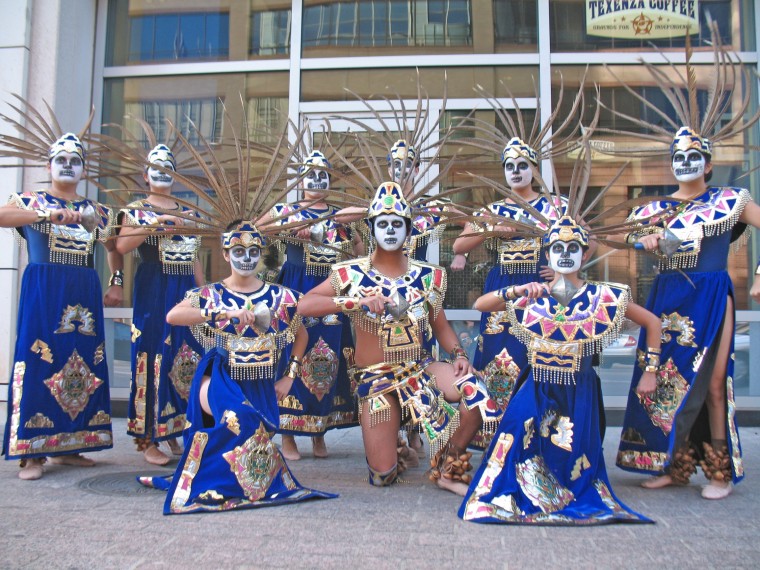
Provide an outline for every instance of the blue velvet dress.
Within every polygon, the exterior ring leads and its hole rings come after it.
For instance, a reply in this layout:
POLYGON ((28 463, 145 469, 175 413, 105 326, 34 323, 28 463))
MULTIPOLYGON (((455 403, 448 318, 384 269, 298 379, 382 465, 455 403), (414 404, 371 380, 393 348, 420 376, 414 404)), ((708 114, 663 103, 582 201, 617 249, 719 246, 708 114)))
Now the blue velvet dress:
MULTIPOLYGON (((473 363, 474 368, 481 373, 491 396, 502 410, 506 408, 515 389, 517 380, 527 363, 527 348, 515 336, 509 333, 505 311, 481 314, 479 340, 473 363)), ((489 238, 486 243, 487 248, 494 250, 495 261, 486 278, 483 293, 489 293, 509 286, 544 281, 539 274, 541 266, 548 265, 547 254, 538 238, 523 238, 503 239, 489 238)), ((533 223, 539 227, 544 226, 518 205, 501 201, 486 206, 484 214, 501 218, 508 226, 508 220, 514 219, 533 223)), ((564 202, 553 206, 546 197, 540 196, 529 203, 545 217, 553 222, 564 213, 566 206, 564 202)), ((486 448, 489 442, 478 435, 473 443, 475 447, 486 448)), ((489 225, 482 225, 481 229, 490 229, 489 225)))
POLYGON ((25 459, 93 451, 112 447, 109 381, 105 350, 103 295, 99 278, 93 267, 93 244, 108 238, 112 227, 112 211, 84 197, 68 202, 41 191, 11 196, 11 203, 24 210, 93 207, 100 220, 92 234, 80 225, 59 226, 47 223, 37 223, 17 228, 18 232, 26 241, 29 263, 24 271, 20 293, 16 343, 8 396, 8 415, 5 427, 3 449, 7 459, 25 459))
MULTIPOLYGON (((357 424, 356 407, 347 370, 353 359, 353 340, 349 321, 344 315, 330 315, 320 318, 304 318, 303 323, 309 335, 309 340, 302 364, 301 377, 295 380, 289 394, 280 404, 280 431, 285 434, 318 436, 333 428, 351 427, 357 424)), ((323 229, 322 243, 328 247, 320 247, 316 244, 299 242, 286 242, 286 259, 278 278, 278 283, 304 294, 323 282, 329 274, 330 266, 352 251, 352 235, 349 228, 324 217, 334 215, 339 209, 331 205, 324 209, 304 208, 297 204, 279 204, 269 213, 278 225, 309 221, 312 225, 321 224, 323 229)))
POLYGON ((187 297, 194 307, 221 310, 253 308, 263 302, 270 310, 271 322, 266 330, 222 320, 193 326, 193 333, 209 350, 199 364, 192 385, 187 411, 188 426, 184 434, 185 448, 173 478, 143 477, 137 479, 144 485, 168 490, 164 508, 164 515, 224 511, 289 503, 316 498, 332 498, 336 496, 302 487, 292 474, 272 438, 279 425, 279 416, 274 384, 284 373, 292 343, 301 319, 295 314, 298 294, 279 285, 265 284, 258 290, 250 293, 234 292, 218 282, 189 291, 187 297), (200 401, 200 390, 204 376, 209 376, 208 399, 212 416, 203 412, 200 401))
MULTIPOLYGON (((191 236, 150 234, 137 250, 141 260, 135 274, 133 296, 132 349, 132 374, 128 412, 127 433, 135 437, 156 442, 177 437, 184 430, 185 416, 191 381, 204 350, 186 327, 171 326, 166 322, 166 313, 183 299, 186 292, 195 286, 194 267, 201 239, 191 236)), ((136 201, 122 211, 122 224, 148 229, 155 225, 159 213, 151 211, 152 205, 145 201, 136 201)), ((183 214, 191 214, 190 210, 182 207, 183 214)))
MULTIPOLYGON (((646 349, 645 335, 641 335, 638 346, 639 366, 634 368, 616 465, 626 470, 657 475, 666 473, 674 454, 690 442, 701 454, 703 442, 712 443, 705 403, 725 319, 728 313, 728 299, 734 297, 733 285, 727 270, 727 261, 732 238, 742 233, 746 226, 737 221, 750 197, 745 189, 711 187, 669 221, 668 226, 683 242, 670 260, 661 259, 661 273, 656 277, 645 307, 662 318, 663 338, 661 358, 662 371, 658 373, 657 390, 653 397, 642 402, 634 392, 642 373, 643 360, 646 349)), ((733 382, 734 359, 729 357, 726 378, 726 434, 734 483, 743 479, 744 471, 735 413, 733 382)), ((673 204, 663 199, 639 208, 632 213, 633 218, 646 218, 673 204)), ((653 223, 645 231, 660 231, 662 222, 653 223)), ((730 353, 734 350, 732 333, 730 353)))
POLYGON ((506 318, 518 339, 528 347, 528 365, 523 369, 524 379, 511 401, 472 481, 459 511, 459 517, 472 522, 559 525, 590 525, 620 522, 651 522, 619 501, 610 487, 603 456, 599 408, 602 397, 597 376, 592 365, 592 357, 618 336, 630 295, 628 287, 616 284, 587 282, 576 294, 566 308, 552 297, 534 300, 523 298, 507 304, 506 318))

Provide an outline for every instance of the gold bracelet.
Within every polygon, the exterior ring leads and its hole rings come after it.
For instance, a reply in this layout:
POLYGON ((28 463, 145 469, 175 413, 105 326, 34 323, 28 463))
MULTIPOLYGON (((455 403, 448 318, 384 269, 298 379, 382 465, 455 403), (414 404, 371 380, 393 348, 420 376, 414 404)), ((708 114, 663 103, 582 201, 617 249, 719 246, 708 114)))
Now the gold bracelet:
POLYGON ((516 299, 517 299, 517 294, 515 288, 515 286, 510 286, 506 288, 505 293, 505 298, 508 300, 512 301, 516 299))
POLYGON ((360 298, 356 297, 334 297, 332 298, 337 308, 339 308, 344 313, 360 311, 362 306, 358 302, 360 298))
POLYGON ((649 364, 644 367, 644 372, 651 372, 655 373, 659 371, 659 366, 657 365, 653 365, 649 364))
POLYGON ((46 222, 50 222, 51 211, 46 209, 37 209, 34 210, 37 215, 36 223, 46 222))
POLYGON ((301 368, 301 364, 295 357, 291 357, 286 370, 285 375, 290 377, 293 379, 297 378, 300 374, 301 368))
POLYGON ((469 361, 469 357, 464 349, 458 344, 456 344, 449 353, 455 358, 453 359, 463 358, 469 361))

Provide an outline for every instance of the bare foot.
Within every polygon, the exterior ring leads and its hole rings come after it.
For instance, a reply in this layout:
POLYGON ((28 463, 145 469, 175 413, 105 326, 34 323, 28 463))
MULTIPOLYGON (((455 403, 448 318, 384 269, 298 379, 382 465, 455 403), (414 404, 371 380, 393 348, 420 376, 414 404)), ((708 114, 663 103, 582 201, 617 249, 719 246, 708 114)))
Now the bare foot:
POLYGON ((143 452, 145 460, 149 463, 154 465, 163 466, 169 463, 170 459, 167 455, 162 452, 154 443, 151 443, 143 452))
POLYGON ((706 499, 715 500, 723 499, 730 495, 733 489, 733 484, 730 482, 723 482, 711 480, 709 484, 704 486, 701 493, 701 496, 706 499))
POLYGON ((183 450, 182 446, 177 439, 171 439, 166 441, 173 455, 177 456, 181 456, 183 454, 183 450))
POLYGON ((23 480, 39 480, 43 475, 43 459, 33 458, 35 459, 27 459, 22 462, 23 464, 18 474, 18 477, 23 480))
POLYGON ((282 439, 281 452, 285 459, 291 461, 296 461, 301 459, 301 456, 299 452, 295 441, 294 436, 290 435, 283 434, 282 439))
POLYGON ((657 489, 664 488, 668 486, 675 485, 674 481, 670 475, 661 475, 646 480, 641 483, 641 487, 648 489, 657 489))
POLYGON ((440 488, 451 492, 460 496, 465 496, 467 492, 469 486, 465 483, 461 481, 456 481, 443 477, 441 477, 435 480, 436 485, 440 488))
POLYGON ((423 443, 420 434, 416 432, 409 432, 407 436, 408 446, 416 452, 420 456, 424 456, 423 443))
POLYGON ((95 461, 78 454, 73 454, 69 455, 63 455, 50 457, 49 460, 51 464, 83 467, 92 467, 95 465, 95 461))
POLYGON ((328 453, 325 442, 324 436, 317 436, 312 438, 313 456, 316 458, 328 458, 328 453))

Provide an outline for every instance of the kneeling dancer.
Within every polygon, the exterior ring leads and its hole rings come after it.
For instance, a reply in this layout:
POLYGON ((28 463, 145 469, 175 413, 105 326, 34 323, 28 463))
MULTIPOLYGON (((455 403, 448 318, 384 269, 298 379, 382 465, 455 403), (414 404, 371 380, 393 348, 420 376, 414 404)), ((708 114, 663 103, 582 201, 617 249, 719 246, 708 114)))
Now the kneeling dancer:
POLYGON ((356 332, 356 354, 353 375, 360 404, 360 420, 371 485, 385 486, 393 483, 403 467, 398 459, 405 454, 397 448, 397 434, 403 421, 418 426, 429 442, 433 468, 431 477, 441 487, 461 495, 466 491, 470 467, 467 446, 479 429, 494 430, 501 412, 472 372, 466 352, 461 346, 442 309, 446 288, 446 274, 442 267, 412 260, 403 252, 414 214, 397 183, 385 182, 379 186, 369 208, 368 221, 376 247, 370 256, 334 265, 328 279, 304 296, 297 309, 301 315, 313 317, 342 312, 350 316, 356 332), (436 362, 422 348, 434 335, 444 349, 456 357, 452 363, 436 362), (450 404, 459 402, 458 410, 450 404))

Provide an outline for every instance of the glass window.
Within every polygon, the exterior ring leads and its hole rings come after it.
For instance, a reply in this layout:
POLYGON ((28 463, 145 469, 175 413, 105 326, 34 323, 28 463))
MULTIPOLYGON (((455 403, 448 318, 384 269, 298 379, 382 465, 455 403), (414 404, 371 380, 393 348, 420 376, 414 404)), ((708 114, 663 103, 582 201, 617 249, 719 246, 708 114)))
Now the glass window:
POLYGON ((520 0, 515 2, 456 0, 305 0, 302 30, 303 57, 358 56, 378 55, 377 48, 382 48, 382 53, 393 54, 490 53, 509 51, 536 51, 536 0, 520 0))
MULTIPOLYGON (((386 98, 396 99, 400 96, 406 99, 417 99, 417 74, 414 68, 380 68, 376 69, 340 69, 303 71, 301 85, 301 101, 355 101, 354 96, 345 89, 367 98, 386 98)), ((538 73, 537 68, 530 66, 517 66, 513 67, 493 67, 419 68, 421 81, 430 98, 441 98, 443 94, 444 76, 447 76, 447 95, 449 99, 477 97, 473 87, 479 84, 497 97, 508 97, 505 87, 506 85, 516 97, 535 97, 534 80, 538 73)))
POLYGON ((150 14, 130 16, 128 22, 130 39, 128 57, 128 63, 149 62, 172 60, 215 60, 226 59, 229 53, 229 13, 173 13, 171 14, 150 14))
MULTIPOLYGON (((661 48, 676 48, 683 47, 685 42, 684 36, 665 38, 624 39, 603 37, 586 34, 586 7, 589 0, 560 0, 550 2, 551 51, 575 51, 640 50, 651 51, 651 43, 661 48)), ((705 45, 705 39, 709 44, 710 34, 707 24, 708 17, 717 22, 723 42, 738 51, 749 51, 755 49, 754 15, 755 5, 754 0, 702 0, 698 3, 700 31, 698 35, 692 35, 692 44, 697 45, 705 45)), ((592 2, 596 5, 605 6, 609 2, 592 2)))
POLYGON ((289 53, 291 22, 291 10, 285 9, 275 11, 253 12, 251 16, 251 40, 250 55, 255 56, 280 55, 289 53))

